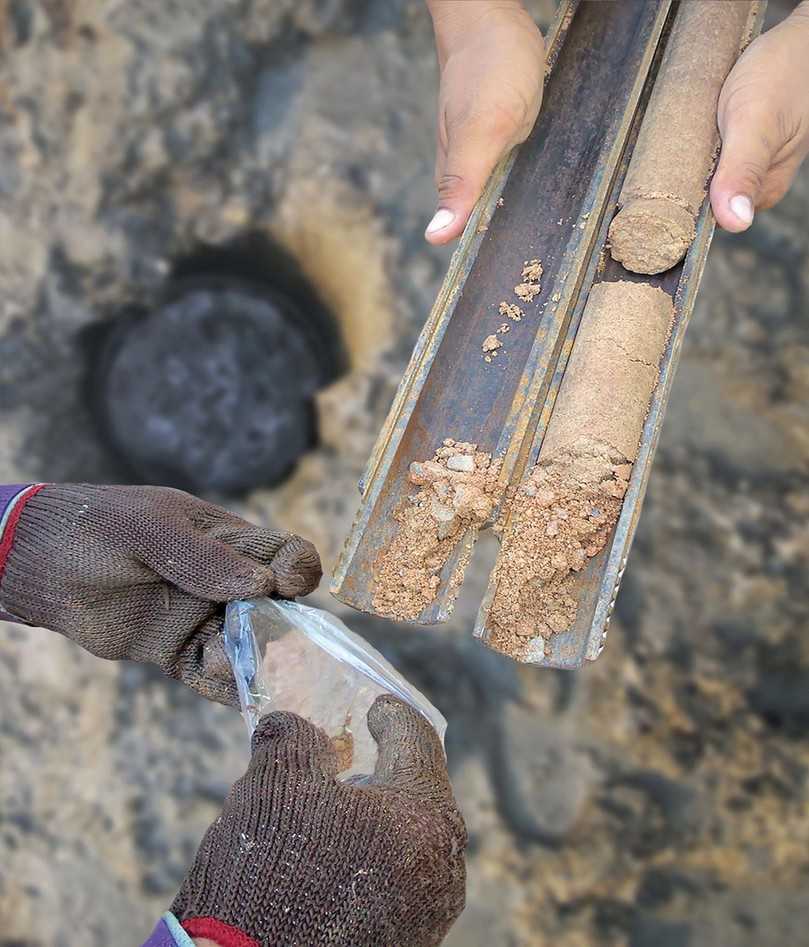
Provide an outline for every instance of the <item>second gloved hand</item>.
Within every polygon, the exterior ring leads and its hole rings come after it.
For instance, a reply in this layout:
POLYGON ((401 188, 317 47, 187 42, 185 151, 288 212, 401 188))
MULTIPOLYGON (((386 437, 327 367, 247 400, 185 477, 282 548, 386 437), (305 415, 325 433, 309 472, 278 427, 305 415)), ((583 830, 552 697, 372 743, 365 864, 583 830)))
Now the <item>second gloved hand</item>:
POLYGON ((288 599, 314 590, 322 575, 319 557, 311 543, 289 533, 257 527, 219 507, 174 489, 141 486, 47 485, 25 504, 15 529, 0 581, 0 608, 29 623, 59 632, 101 658, 151 662, 208 698, 229 704, 237 701, 236 689, 218 638, 226 601, 274 594, 288 599))
POLYGON ((220 815, 206 833, 192 867, 172 907, 173 916, 197 942, 270 947, 437 947, 464 906, 466 828, 454 801, 439 737, 421 714, 395 697, 381 696, 368 712, 368 726, 380 749, 375 774, 361 783, 337 781, 338 757, 326 734, 305 720, 290 713, 271 713, 262 719, 254 735, 252 760, 245 775, 233 786, 220 815))

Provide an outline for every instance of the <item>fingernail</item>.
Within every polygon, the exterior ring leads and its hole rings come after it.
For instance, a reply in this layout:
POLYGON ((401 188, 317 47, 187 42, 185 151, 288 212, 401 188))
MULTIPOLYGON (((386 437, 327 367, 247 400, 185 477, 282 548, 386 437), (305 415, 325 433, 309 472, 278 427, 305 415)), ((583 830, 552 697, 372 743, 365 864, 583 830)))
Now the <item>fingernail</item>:
POLYGON ((737 195, 730 199, 729 205, 730 209, 737 218, 743 223, 748 226, 753 222, 754 214, 754 210, 752 202, 749 197, 742 195, 737 195))
POLYGON ((455 218, 455 213, 443 207, 437 211, 432 219, 426 229, 426 234, 433 234, 446 228, 454 222, 455 218))

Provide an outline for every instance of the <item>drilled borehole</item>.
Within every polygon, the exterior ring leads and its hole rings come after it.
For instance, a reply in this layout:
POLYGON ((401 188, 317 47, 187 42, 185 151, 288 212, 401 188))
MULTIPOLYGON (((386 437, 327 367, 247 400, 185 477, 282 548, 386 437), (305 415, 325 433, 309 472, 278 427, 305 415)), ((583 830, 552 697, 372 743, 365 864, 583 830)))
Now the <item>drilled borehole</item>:
POLYGON ((333 318, 287 253, 264 238, 251 236, 225 249, 203 248, 177 263, 159 300, 151 308, 130 307, 96 334, 89 386, 90 403, 104 439, 137 479, 207 493, 238 494, 259 486, 273 486, 283 481, 303 454, 318 444, 315 392, 336 380, 347 368, 341 336, 333 318))

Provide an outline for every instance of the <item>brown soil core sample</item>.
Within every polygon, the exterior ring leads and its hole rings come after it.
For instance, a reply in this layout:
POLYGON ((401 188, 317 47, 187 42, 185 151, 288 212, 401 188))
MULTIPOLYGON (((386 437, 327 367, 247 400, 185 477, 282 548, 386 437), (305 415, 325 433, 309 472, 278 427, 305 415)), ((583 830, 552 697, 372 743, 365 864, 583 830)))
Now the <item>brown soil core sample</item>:
POLYGON ((506 560, 502 568, 490 614, 490 646, 515 658, 542 657, 546 638, 569 629, 576 617, 575 576, 606 544, 618 518, 632 467, 621 455, 603 444, 580 444, 576 450, 559 454, 549 463, 536 466, 519 487, 510 507, 512 522, 517 524, 504 551, 506 560))
POLYGON ((661 290, 641 283, 598 283, 591 290, 536 465, 518 489, 510 505, 508 523, 494 575, 495 591, 488 617, 489 646, 520 660, 540 659, 548 636, 568 630, 577 618, 576 574, 606 546, 620 513, 674 311, 671 298, 661 290))
POLYGON ((689 2, 680 5, 618 202, 621 208, 610 228, 611 255, 629 270, 646 274, 664 272, 681 260, 694 238, 694 222, 703 201, 718 142, 716 112, 721 86, 737 57, 749 26, 753 2, 689 2))
POLYGON ((580 441, 603 443, 629 461, 634 460, 652 392, 657 381, 658 366, 668 338, 673 312, 672 300, 664 291, 646 284, 621 281, 612 283, 599 283, 591 289, 542 447, 539 461, 576 448, 580 441))
POLYGON ((612 222, 609 233, 612 257, 630 271, 643 274, 655 274, 668 270, 683 258, 695 237, 695 216, 684 208, 667 200, 666 199, 634 200, 627 204, 612 222))
MULTIPOLYGON (((409 482, 420 489, 400 503, 392 516, 400 528, 393 540, 380 555, 376 563, 373 607, 377 613, 398 620, 416 620, 423 610, 435 600, 440 583, 440 575, 454 550, 469 528, 478 529, 490 519, 499 494, 500 461, 492 460, 491 455, 477 450, 478 445, 446 439, 431 460, 410 464, 409 482)), ((462 561, 451 579, 451 584, 459 584, 466 563, 462 561)))

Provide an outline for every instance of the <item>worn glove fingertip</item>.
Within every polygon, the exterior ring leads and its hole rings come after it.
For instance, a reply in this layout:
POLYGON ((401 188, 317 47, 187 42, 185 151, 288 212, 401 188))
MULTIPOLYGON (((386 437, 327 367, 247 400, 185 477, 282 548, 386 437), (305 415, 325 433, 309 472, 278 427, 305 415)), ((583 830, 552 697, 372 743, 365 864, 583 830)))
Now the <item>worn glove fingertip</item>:
POLYGON ((391 694, 382 694, 375 699, 368 712, 367 718, 369 730, 377 742, 383 742, 389 736, 393 736, 399 733, 405 734, 414 731, 428 731, 434 735, 433 728, 421 713, 405 701, 391 694))
POLYGON ((440 738, 428 720, 416 709, 400 699, 389 694, 378 697, 371 706, 367 716, 369 730, 377 744, 379 752, 374 774, 374 782, 430 797, 451 795, 446 759, 440 738))
POLYGON ((271 755, 283 768, 316 771, 328 776, 336 776, 338 769, 338 760, 335 748, 325 732, 307 720, 293 713, 277 711, 263 716, 255 729, 251 742, 253 762, 271 755))
POLYGON ((286 599, 291 599, 309 594, 316 589, 323 575, 322 565, 318 552, 312 543, 298 536, 292 536, 279 550, 270 563, 270 570, 273 575, 276 595, 286 599))

